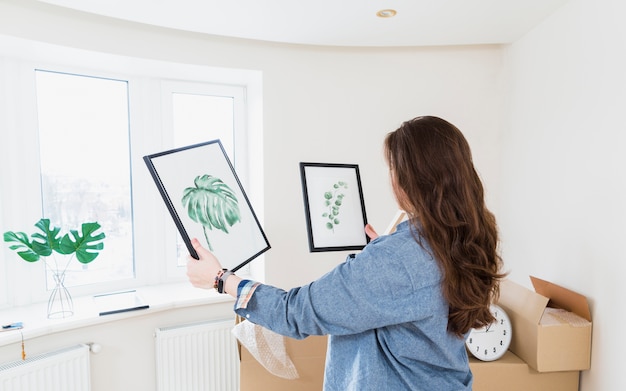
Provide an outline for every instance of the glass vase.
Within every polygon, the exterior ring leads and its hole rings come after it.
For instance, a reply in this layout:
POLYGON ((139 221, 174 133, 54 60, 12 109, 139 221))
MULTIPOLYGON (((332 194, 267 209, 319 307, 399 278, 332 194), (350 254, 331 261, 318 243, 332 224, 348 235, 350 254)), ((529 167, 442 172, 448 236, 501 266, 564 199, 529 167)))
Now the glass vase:
POLYGON ((50 295, 48 302, 47 315, 49 319, 55 319, 71 317, 74 313, 73 306, 73 302, 70 293, 64 284, 65 274, 55 272, 53 275, 55 285, 50 295))

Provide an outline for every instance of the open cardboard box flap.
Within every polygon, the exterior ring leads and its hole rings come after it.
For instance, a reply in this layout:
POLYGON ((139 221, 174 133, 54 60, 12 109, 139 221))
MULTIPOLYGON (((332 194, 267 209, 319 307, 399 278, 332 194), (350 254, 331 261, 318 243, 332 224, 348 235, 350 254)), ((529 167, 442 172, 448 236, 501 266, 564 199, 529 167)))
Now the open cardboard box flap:
POLYGON ((539 324, 542 315, 549 302, 549 298, 529 290, 520 285, 508 280, 501 281, 499 303, 509 315, 514 314, 514 319, 512 320, 513 326, 516 330, 519 326, 515 327, 515 323, 519 323, 522 319, 526 320, 535 325, 539 324))
POLYGON ((563 309, 574 313, 582 317, 591 322, 591 315, 587 299, 582 295, 570 290, 544 280, 531 276, 530 277, 531 281, 536 292, 550 299, 548 305, 550 307, 563 309))
POLYGON ((500 289, 500 299, 498 303, 507 313, 511 319, 513 335, 510 350, 525 361, 530 366, 540 372, 582 370, 589 369, 590 365, 591 345, 591 316, 587 300, 584 296, 555 284, 530 276, 536 293, 509 280, 503 280, 500 289), (547 307, 557 308, 577 315, 587 320, 582 326, 564 321, 547 324, 542 323, 542 317, 547 307))

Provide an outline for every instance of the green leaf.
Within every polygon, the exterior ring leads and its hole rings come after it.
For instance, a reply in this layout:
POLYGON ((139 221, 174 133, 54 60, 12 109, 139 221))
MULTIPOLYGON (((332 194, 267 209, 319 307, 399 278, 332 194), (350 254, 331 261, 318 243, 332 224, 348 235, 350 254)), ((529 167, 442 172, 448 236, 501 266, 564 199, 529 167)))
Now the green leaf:
POLYGON ((20 243, 8 247, 12 250, 15 250, 21 258, 29 262, 35 262, 39 260, 40 256, 37 252, 33 250, 32 244, 26 234, 22 232, 16 232, 8 231, 3 234, 3 238, 5 242, 15 242, 20 243))
POLYGON ((71 254, 76 252, 76 257, 78 261, 84 264, 90 263, 99 255, 99 251, 105 247, 101 241, 105 238, 105 233, 94 234, 101 226, 96 222, 91 222, 89 223, 83 223, 81 227, 81 233, 75 230, 70 230, 70 232, 61 238, 58 252, 62 254, 71 254))
POLYGON ((328 211, 321 216, 329 220, 326 224, 326 228, 334 232, 334 227, 339 224, 340 220, 336 218, 339 214, 340 207, 343 205, 343 200, 346 194, 342 193, 337 194, 340 188, 348 189, 348 185, 347 182, 342 181, 338 181, 332 186, 334 190, 328 191, 324 193, 325 206, 327 207, 328 211))
POLYGON ((17 251, 21 258, 29 262, 33 262, 37 261, 42 257, 50 256, 53 251, 66 255, 75 253, 78 260, 82 263, 88 263, 94 260, 97 256, 99 251, 103 249, 103 243, 97 242, 105 238, 105 233, 94 235, 94 232, 101 227, 97 222, 82 224, 81 233, 74 230, 64 236, 60 237, 60 228, 56 227, 51 227, 49 219, 42 218, 34 225, 41 232, 36 232, 31 235, 32 243, 25 233, 8 231, 4 233, 3 237, 5 242, 17 242, 8 248, 17 251))
POLYGON ((228 234, 228 227, 232 227, 236 223, 241 221, 240 212, 236 196, 232 189, 219 178, 207 174, 196 177, 194 181, 195 187, 186 188, 183 192, 182 203, 186 208, 189 216, 192 220, 211 230, 214 228, 222 231, 228 234))
POLYGON ((10 249, 16 250, 21 258, 29 262, 39 261, 40 257, 45 257, 51 255, 53 251, 58 251, 60 240, 59 236, 60 228, 56 227, 51 228, 49 219, 42 218, 34 225, 42 232, 35 232, 32 236, 32 243, 24 232, 16 232, 9 231, 4 234, 4 240, 7 242, 18 242, 19 244, 10 246, 10 249))
POLYGON ((59 236, 60 228, 56 227, 50 227, 50 219, 41 218, 35 225, 42 233, 37 232, 31 235, 33 239, 33 250, 41 256, 47 256, 51 255, 53 251, 59 252, 59 246, 61 238, 59 236))

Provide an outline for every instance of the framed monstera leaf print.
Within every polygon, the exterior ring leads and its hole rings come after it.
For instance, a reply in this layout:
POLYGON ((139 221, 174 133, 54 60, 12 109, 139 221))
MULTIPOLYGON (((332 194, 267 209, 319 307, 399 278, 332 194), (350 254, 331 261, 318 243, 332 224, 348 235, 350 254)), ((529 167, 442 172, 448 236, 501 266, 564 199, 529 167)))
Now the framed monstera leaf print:
POLYGON ((310 252, 338 251, 349 250, 361 250, 370 241, 364 230, 367 221, 358 164, 313 163, 301 162, 300 168, 310 252))
POLYGON ((196 238, 219 259, 222 266, 234 272, 270 248, 269 243, 238 177, 219 139, 145 156, 143 158, 191 256, 197 259, 198 255, 191 245, 191 239, 196 238))

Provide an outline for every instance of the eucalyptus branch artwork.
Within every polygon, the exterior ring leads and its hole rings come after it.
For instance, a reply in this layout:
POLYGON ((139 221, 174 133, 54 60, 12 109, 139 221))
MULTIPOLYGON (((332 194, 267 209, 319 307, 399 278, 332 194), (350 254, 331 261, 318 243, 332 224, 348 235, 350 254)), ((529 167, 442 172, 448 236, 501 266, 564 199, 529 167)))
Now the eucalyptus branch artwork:
POLYGON ((191 239, 195 238, 200 239, 204 246, 216 256, 225 268, 236 271, 269 249, 270 245, 236 172, 219 139, 206 142, 182 147, 144 156, 143 158, 179 234, 190 255, 198 260, 198 255, 191 244, 191 239))
POLYGON ((370 240, 365 233, 364 228, 367 223, 364 201, 358 164, 304 163, 300 162, 300 167, 309 246, 311 252, 351 250, 361 250, 370 240))
POLYGON ((335 226, 340 224, 339 212, 345 196, 345 194, 338 192, 342 189, 347 189, 348 187, 346 182, 343 181, 339 181, 335 183, 334 182, 332 190, 324 192, 325 205, 329 208, 321 216, 327 219, 325 226, 334 233, 335 226))
POLYGON ((238 200, 233 190, 219 178, 206 174, 205 175, 197 176, 194 181, 194 187, 189 187, 183 190, 182 204, 186 207, 188 215, 193 221, 202 225, 205 239, 209 250, 213 251, 207 230, 217 229, 229 234, 228 228, 241 221, 241 217, 238 200))

